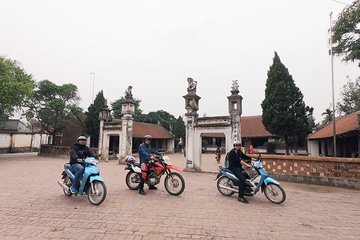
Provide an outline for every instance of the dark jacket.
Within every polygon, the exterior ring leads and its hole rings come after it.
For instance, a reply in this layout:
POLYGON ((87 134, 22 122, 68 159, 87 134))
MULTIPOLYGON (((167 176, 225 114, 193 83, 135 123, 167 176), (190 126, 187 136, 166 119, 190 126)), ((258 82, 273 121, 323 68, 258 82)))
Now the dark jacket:
MULTIPOLYGON (((251 162, 251 157, 248 156, 241 151, 242 150, 237 151, 234 149, 232 149, 228 154, 229 165, 229 169, 241 168, 242 170, 242 164, 241 166, 240 160, 250 160, 251 162)), ((249 161, 244 161, 247 162, 249 161)))
POLYGON ((138 151, 139 153, 140 163, 148 163, 150 159, 152 153, 153 154, 160 155, 160 153, 158 152, 149 145, 149 144, 142 143, 139 145, 139 149, 138 151))
POLYGON ((76 143, 71 147, 70 152, 70 164, 78 163, 77 160, 78 159, 80 158, 83 159, 87 157, 93 157, 95 156, 91 153, 90 148, 85 145, 82 145, 78 143, 76 143))

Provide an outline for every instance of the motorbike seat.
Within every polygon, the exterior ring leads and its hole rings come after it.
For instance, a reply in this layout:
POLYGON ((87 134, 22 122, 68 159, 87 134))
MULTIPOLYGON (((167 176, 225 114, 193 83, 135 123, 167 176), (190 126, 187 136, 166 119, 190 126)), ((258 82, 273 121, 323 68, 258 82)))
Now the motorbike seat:
POLYGON ((233 175, 233 173, 230 169, 222 167, 223 166, 219 166, 220 170, 221 170, 225 172, 232 173, 233 175))

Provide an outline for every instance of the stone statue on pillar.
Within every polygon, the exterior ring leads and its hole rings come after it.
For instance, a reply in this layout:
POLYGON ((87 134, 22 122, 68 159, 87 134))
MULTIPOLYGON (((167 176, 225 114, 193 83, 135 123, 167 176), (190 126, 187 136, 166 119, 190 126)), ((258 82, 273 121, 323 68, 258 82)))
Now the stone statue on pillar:
POLYGON ((130 84, 125 92, 125 99, 133 99, 132 91, 132 87, 130 84))
POLYGON ((237 92, 235 91, 239 92, 239 87, 238 80, 233 80, 232 87, 231 88, 231 92, 237 92))
POLYGON ((189 77, 187 80, 188 82, 188 87, 187 89, 188 93, 196 93, 197 83, 198 82, 189 77))

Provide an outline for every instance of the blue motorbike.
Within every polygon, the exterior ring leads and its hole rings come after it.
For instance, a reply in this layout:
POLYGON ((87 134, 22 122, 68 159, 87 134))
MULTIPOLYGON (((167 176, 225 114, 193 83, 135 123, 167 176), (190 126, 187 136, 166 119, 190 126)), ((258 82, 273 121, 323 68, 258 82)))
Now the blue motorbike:
MULTIPOLYGON (((79 192, 74 195, 82 195, 86 194, 90 203, 94 205, 100 205, 105 199, 107 194, 107 190, 103 178, 99 175, 100 171, 97 165, 99 161, 93 157, 88 157, 83 160, 85 169, 83 176, 80 181, 80 185, 79 192)), ((57 182, 63 189, 64 194, 69 197, 73 194, 70 190, 71 185, 74 178, 74 173, 71 171, 69 162, 64 165, 64 170, 62 173, 62 178, 57 182)))
MULTIPOLYGON (((263 167, 262 161, 259 156, 258 160, 251 163, 252 167, 256 170, 257 174, 253 177, 249 179, 246 179, 246 188, 245 195, 249 196, 253 196, 260 190, 264 193, 267 199, 273 203, 280 204, 284 202, 286 198, 286 194, 283 188, 281 187, 279 182, 272 178, 268 174, 263 167)), ((239 179, 235 176, 231 170, 224 168, 220 166, 218 169, 219 173, 215 181, 217 180, 217 188, 220 193, 226 196, 231 196, 235 193, 239 193, 239 179)))

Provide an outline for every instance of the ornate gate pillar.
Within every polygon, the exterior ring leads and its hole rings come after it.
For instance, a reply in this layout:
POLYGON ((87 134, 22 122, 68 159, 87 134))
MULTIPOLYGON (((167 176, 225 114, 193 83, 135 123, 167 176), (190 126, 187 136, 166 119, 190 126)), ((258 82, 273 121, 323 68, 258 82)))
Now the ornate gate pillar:
POLYGON ((188 83, 187 94, 183 97, 185 100, 185 109, 187 110, 186 117, 186 133, 185 146, 186 166, 185 170, 192 171, 199 171, 200 167, 196 160, 197 154, 196 144, 193 143, 196 141, 195 130, 196 120, 198 117, 197 110, 198 112, 199 101, 202 97, 197 96, 196 93, 197 82, 191 78, 187 78, 188 83))
POLYGON ((238 81, 234 79, 231 90, 231 95, 227 97, 228 99, 229 112, 231 121, 231 130, 232 134, 231 138, 233 143, 236 139, 237 140, 241 142, 241 120, 240 122, 242 111, 242 99, 243 99, 241 95, 239 95, 239 89, 238 81))
POLYGON ((119 159, 119 163, 124 160, 127 155, 131 155, 132 153, 132 144, 133 122, 133 115, 135 111, 135 106, 136 102, 133 98, 131 90, 132 88, 130 85, 125 93, 125 99, 122 103, 122 126, 120 140, 119 159))
POLYGON ((103 108, 103 110, 99 112, 99 119, 100 123, 99 130, 98 154, 100 155, 100 159, 103 160, 107 160, 108 158, 108 147, 106 144, 102 144, 104 143, 104 123, 110 121, 111 118, 110 111, 107 105, 103 108))

